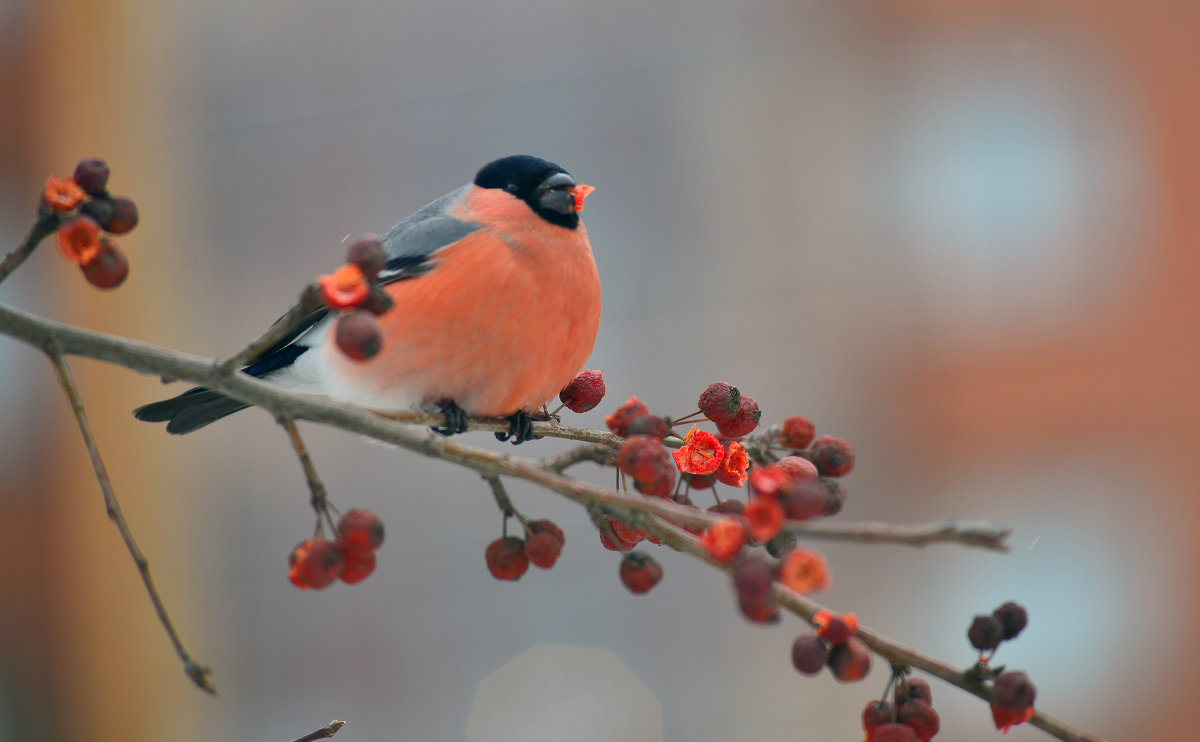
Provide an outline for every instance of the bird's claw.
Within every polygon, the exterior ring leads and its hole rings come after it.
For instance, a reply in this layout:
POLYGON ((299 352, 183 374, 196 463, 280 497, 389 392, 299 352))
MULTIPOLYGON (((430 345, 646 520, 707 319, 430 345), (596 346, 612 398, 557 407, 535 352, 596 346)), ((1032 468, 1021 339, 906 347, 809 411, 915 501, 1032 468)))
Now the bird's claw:
POLYGON ((438 409, 446 418, 446 424, 442 427, 432 427, 433 432, 444 436, 448 436, 466 432, 468 428, 468 417, 465 411, 452 400, 443 400, 437 404, 438 409))
POLYGON ((506 418, 509 424, 509 432, 496 432, 495 435, 498 440, 503 441, 508 440, 511 436, 514 446, 529 440, 533 437, 533 427, 531 417, 529 413, 522 410, 511 415, 506 418))

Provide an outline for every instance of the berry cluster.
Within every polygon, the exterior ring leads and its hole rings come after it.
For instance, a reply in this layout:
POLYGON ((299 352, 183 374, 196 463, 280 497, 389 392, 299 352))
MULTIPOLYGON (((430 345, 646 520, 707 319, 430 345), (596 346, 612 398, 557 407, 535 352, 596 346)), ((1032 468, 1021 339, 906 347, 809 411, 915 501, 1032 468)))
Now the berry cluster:
POLYGON ((867 703, 862 714, 862 723, 866 735, 865 742, 928 742, 940 730, 940 717, 932 706, 932 691, 927 682, 918 678, 910 678, 901 673, 897 673, 892 676, 895 683, 894 703, 883 700, 873 700, 867 703))
POLYGON ((967 681, 985 688, 990 684, 992 696, 991 711, 996 728, 1006 731, 1012 726, 1028 721, 1035 714, 1034 704, 1036 689, 1025 673, 1017 671, 1005 671, 1004 667, 991 668, 987 665, 1001 642, 1015 638, 1028 625, 1028 614, 1025 608, 1016 602, 1009 601, 996 608, 990 615, 982 614, 975 616, 967 632, 968 639, 972 646, 980 652, 978 662, 967 673, 967 681))
POLYGON ((128 259, 116 243, 101 233, 126 234, 138 224, 138 208, 129 198, 111 196, 107 189, 110 169, 102 158, 87 158, 78 163, 73 175, 63 180, 51 175, 43 190, 41 202, 43 212, 56 218, 58 247, 63 258, 78 265, 87 281, 98 288, 115 288, 126 279, 129 269, 128 259))
POLYGON ((340 350, 353 360, 364 361, 374 357, 382 346, 382 330, 376 317, 389 311, 395 302, 377 280, 380 272, 387 266, 387 255, 377 235, 364 235, 349 246, 346 263, 331 274, 320 277, 317 284, 322 300, 330 310, 341 311, 335 330, 335 341, 340 350))
POLYGON ((971 645, 981 652, 980 662, 984 661, 992 655, 1002 641, 1014 639, 1028 624, 1028 616, 1025 608, 1011 600, 1000 606, 990 615, 976 615, 968 630, 967 635, 971 645))
POLYGON ((384 537, 384 525, 378 515, 368 509, 350 509, 340 517, 336 527, 337 540, 326 539, 319 535, 296 544, 289 557, 289 580, 300 589, 322 589, 339 579, 350 584, 360 582, 373 572, 376 566, 375 552, 382 544, 384 537))
POLYGON ((527 537, 523 539, 513 536, 503 536, 490 543, 485 550, 485 561, 490 572, 496 579, 516 581, 528 570, 530 563, 542 569, 548 569, 552 567, 561 553, 565 540, 562 530, 550 519, 523 521, 527 537))
POLYGON ((815 676, 826 665, 839 682, 852 682, 860 680, 869 672, 871 664, 870 652, 866 644, 857 636, 858 624, 854 613, 839 615, 822 610, 815 615, 813 621, 814 632, 799 635, 793 645, 792 655, 793 665, 802 673, 815 676))

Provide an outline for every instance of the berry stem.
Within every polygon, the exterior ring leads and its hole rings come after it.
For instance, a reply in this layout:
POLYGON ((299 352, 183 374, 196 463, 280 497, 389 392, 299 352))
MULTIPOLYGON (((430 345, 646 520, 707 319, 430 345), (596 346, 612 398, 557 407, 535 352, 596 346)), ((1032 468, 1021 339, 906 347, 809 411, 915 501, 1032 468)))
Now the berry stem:
POLYGON ((708 419, 698 410, 671 421, 670 427, 674 427, 678 425, 693 422, 697 422, 708 419))
POLYGON ((0 282, 2 282, 21 265, 24 261, 30 257, 42 241, 56 230, 60 222, 59 215, 39 200, 38 216, 20 243, 0 261, 0 282))
POLYGON ((311 496, 310 501, 315 512, 317 520, 313 537, 320 537, 323 526, 323 518, 328 522, 332 530, 336 535, 337 530, 328 511, 328 501, 327 490, 316 471, 313 461, 293 419, 283 415, 279 415, 276 420, 286 431, 302 467, 311 496))
POLYGON ((68 398, 103 498, 108 516, 115 524, 139 572, 155 611, 184 667, 185 672, 198 687, 211 694, 216 694, 216 689, 209 677, 211 669, 193 658, 184 646, 150 574, 149 561, 140 549, 124 516, 86 414, 85 406, 64 356, 51 342, 47 352, 56 374, 59 383, 68 398))
POLYGON ((481 473, 482 478, 490 485, 495 502, 504 515, 506 522, 509 517, 516 517, 519 519, 524 520, 513 504, 504 487, 498 475, 487 473, 481 473))

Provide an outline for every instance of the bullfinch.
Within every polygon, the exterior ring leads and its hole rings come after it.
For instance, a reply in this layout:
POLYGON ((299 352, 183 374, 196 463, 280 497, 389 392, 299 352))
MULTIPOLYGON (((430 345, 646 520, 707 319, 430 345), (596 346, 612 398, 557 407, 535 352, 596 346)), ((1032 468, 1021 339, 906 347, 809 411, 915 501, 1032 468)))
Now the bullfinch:
MULTIPOLYGON (((381 238, 388 260, 378 279, 395 303, 381 318, 383 342, 380 352, 368 361, 354 361, 335 347, 333 327, 337 315, 324 308, 311 313, 293 335, 253 359, 243 372, 293 390, 322 395, 382 410, 418 408, 435 409, 446 415, 446 426, 434 429, 446 435, 465 431, 467 415, 507 417, 514 443, 531 436, 530 415, 559 393, 582 367, 594 345, 601 309, 601 287, 587 233, 578 213, 591 187, 579 184, 559 165, 533 156, 520 155, 501 158, 480 169, 472 182, 439 198, 397 224, 381 238)), ((200 386, 175 397, 135 409, 138 420, 167 423, 167 432, 184 435, 249 405, 200 386)))

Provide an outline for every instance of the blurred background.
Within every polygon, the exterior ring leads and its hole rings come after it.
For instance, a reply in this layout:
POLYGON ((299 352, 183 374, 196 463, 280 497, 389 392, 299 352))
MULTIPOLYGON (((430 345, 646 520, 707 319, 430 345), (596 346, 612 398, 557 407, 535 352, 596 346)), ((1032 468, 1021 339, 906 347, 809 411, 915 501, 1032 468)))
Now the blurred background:
MULTIPOLYGON (((1180 738, 1194 714, 1200 469, 1196 462, 1200 166, 1200 9, 1188 0, 955 0, 664 2, 395 2, 296 0, 0 0, 0 236, 11 247, 30 224, 43 179, 95 154, 111 161, 113 191, 138 200, 142 226, 122 239, 133 271, 119 292, 94 291, 47 246, 0 290, 0 300, 61 320, 206 355, 228 355, 267 327, 309 280, 342 262, 344 236, 383 230, 498 156, 526 151, 558 161, 596 189, 585 215, 606 292, 601 334, 588 366, 604 370, 610 395, 599 410, 568 420, 593 427, 631 393, 661 412, 687 413, 710 380, 730 380, 761 403, 767 423, 803 413, 859 451, 843 519, 988 518, 1014 527, 1011 553, 824 544, 835 586, 819 599, 898 639, 964 667, 974 659, 964 636, 971 617, 1013 598, 1029 607, 1031 626, 996 659, 1031 674, 1043 710, 1111 740, 1180 738)), ((556 568, 501 585, 485 572, 482 553, 500 526, 488 489, 472 473, 308 425, 303 429, 337 506, 375 508, 389 528, 377 573, 361 584, 302 594, 286 581, 286 554, 313 526, 304 480, 285 437, 262 411, 249 411, 183 439, 132 419, 129 409, 183 388, 81 359, 73 364, 121 500, 189 649, 214 668, 220 697, 204 696, 184 678, 101 500, 61 391, 37 351, 0 338, 0 597, 0 740, 291 740, 336 718, 350 721, 337 740, 860 739, 859 711, 886 683, 886 667, 854 686, 798 676, 788 658, 799 620, 764 629, 741 620, 724 578, 678 554, 659 552, 667 577, 649 596, 630 596, 582 511, 552 495, 513 484, 517 507, 563 525, 568 544, 556 568)), ((997 740, 986 705, 938 683, 933 686, 945 740, 997 740)), ((1041 731, 1019 726, 1008 740, 1044 739, 1041 731)), ((578 475, 606 484, 609 474, 581 466, 578 475)), ((521 453, 549 453, 561 446, 549 440, 521 453)))

